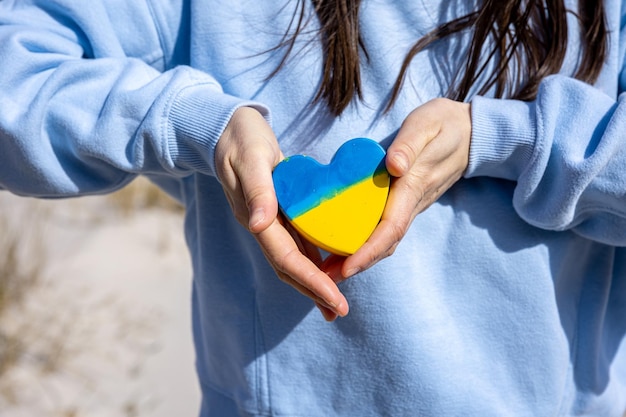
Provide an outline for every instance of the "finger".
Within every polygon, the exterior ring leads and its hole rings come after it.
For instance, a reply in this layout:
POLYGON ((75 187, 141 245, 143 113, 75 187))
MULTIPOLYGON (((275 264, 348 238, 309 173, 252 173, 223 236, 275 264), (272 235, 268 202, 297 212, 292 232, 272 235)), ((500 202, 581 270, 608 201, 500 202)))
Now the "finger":
POLYGON ((323 306, 330 311, 334 311, 332 307, 326 304, 326 302, 307 288, 303 286, 292 278, 286 274, 280 271, 276 271, 279 278, 285 283, 289 285, 299 292, 303 295, 311 299, 317 305, 323 306))
POLYGON ((370 237, 355 253, 347 258, 342 266, 342 273, 343 277, 349 277, 370 267, 386 257, 390 256, 406 233, 413 220, 419 212, 419 204, 423 194, 409 176, 394 179, 387 202, 379 223, 370 237))
POLYGON ((278 219, 279 223, 287 230, 293 239, 297 246, 299 250, 317 266, 321 265, 323 260, 320 252, 318 247, 303 238, 285 218, 282 214, 279 214, 278 219))
POLYGON ((386 156, 386 167, 389 173, 395 177, 400 177, 406 174, 415 163, 419 155, 429 142, 433 138, 439 133, 440 125, 432 120, 438 120, 428 116, 429 110, 428 103, 412 111, 402 124, 394 140, 388 148, 386 156))
POLYGON ((232 165, 239 179, 241 188, 241 194, 243 197, 248 214, 247 224, 250 231, 254 233, 258 233, 268 227, 276 217, 278 213, 278 205, 275 193, 272 176, 272 171, 282 153, 277 156, 269 154, 264 158, 259 158, 258 155, 268 151, 264 148, 256 152, 253 150, 245 155, 252 155, 256 159, 252 160, 245 158, 232 165))
POLYGON ((215 151, 216 173, 222 184, 238 221, 252 232, 257 233, 269 226, 276 216, 278 208, 272 181, 272 170, 283 157, 272 129, 262 115, 255 109, 248 107, 241 107, 235 111, 218 142, 215 151))
POLYGON ((324 306, 318 303, 316 303, 317 308, 319 309, 323 316, 326 321, 331 322, 335 320, 338 317, 336 313, 324 306))
POLYGON ((287 276, 299 285, 296 289, 304 288, 316 297, 310 297, 320 300, 340 316, 345 316, 348 312, 348 304, 345 298, 331 278, 323 272, 309 259, 301 252, 287 230, 276 219, 271 225, 256 236, 272 266, 279 272, 287 276))
POLYGON ((346 257, 337 255, 330 254, 322 263, 319 268, 325 273, 336 283, 342 282, 345 278, 342 273, 342 267, 346 257))
POLYGON ((298 235, 298 240, 299 238, 302 253, 309 259, 319 268, 319 266, 324 261, 318 247, 307 241, 298 235))

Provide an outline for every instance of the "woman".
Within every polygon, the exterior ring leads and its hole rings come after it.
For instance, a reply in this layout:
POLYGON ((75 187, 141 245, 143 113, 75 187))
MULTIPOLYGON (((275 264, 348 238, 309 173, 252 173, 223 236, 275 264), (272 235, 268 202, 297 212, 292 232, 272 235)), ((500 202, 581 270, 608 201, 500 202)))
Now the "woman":
POLYGON ((625 408, 626 353, 621 345, 626 327, 626 167, 625 38, 626 4, 622 1, 435 2, 271 1, 212 2, 207 0, 91 1, 87 7, 78 0, 1 0, 0 5, 0 130, 3 161, 0 165, 0 187, 21 195, 63 197, 109 192, 124 186, 139 174, 147 176, 186 205, 185 231, 194 266, 193 312, 198 374, 203 393, 202 416, 621 416, 625 408), (371 137, 387 147, 387 169, 395 177, 381 224, 358 252, 347 258, 321 256, 280 221, 271 180, 271 170, 285 155, 309 154, 325 164, 343 142, 354 137, 371 137))

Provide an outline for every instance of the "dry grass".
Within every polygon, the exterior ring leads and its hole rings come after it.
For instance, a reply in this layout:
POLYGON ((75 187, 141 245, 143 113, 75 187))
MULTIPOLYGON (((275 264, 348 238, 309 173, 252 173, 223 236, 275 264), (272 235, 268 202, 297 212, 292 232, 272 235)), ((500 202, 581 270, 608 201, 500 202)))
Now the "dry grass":
MULTIPOLYGON (((15 382, 15 371, 20 369, 25 360, 36 363, 41 372, 51 372, 59 366, 63 349, 63 336, 45 339, 44 334, 29 314, 29 296, 35 288, 41 285, 41 272, 46 263, 46 255, 41 236, 42 230, 36 226, 35 220, 18 224, 2 211, 0 215, 0 388, 0 404, 13 405, 19 402, 21 386, 15 382)), ((33 206, 33 210, 29 214, 34 220, 46 215, 42 206, 33 206)))
MULTIPOLYGON (((15 224, 11 224, 10 219, 5 216, 0 216, 0 280, 0 382, 7 373, 18 364, 26 350, 25 346, 28 342, 25 338, 27 322, 17 327, 11 318, 22 313, 25 307, 28 295, 39 282, 42 268, 46 257, 39 231, 30 223, 19 228, 15 224)), ((13 397, 6 386, 0 394, 9 398, 13 397)))
POLYGON ((22 305, 24 299, 30 288, 37 283, 42 265, 45 261, 45 253, 36 230, 16 230, 15 226, 11 227, 9 219, 5 217, 0 217, 0 260, 0 316, 4 313, 6 309, 22 305), (27 255, 25 246, 29 246, 27 255))
MULTIPOLYGON (((153 312, 147 315, 128 310, 119 301, 101 297, 94 303, 89 304, 46 277, 48 258, 46 246, 51 240, 46 234, 46 225, 50 220, 50 209, 56 202, 37 204, 34 200, 27 213, 0 209, 0 410, 21 406, 34 399, 33 384, 50 396, 48 403, 58 402, 41 415, 76 417, 86 415, 79 405, 65 404, 55 399, 54 388, 44 386, 46 379, 72 378, 71 383, 80 387, 87 395, 97 390, 98 381, 77 363, 87 355, 98 351, 105 361, 111 361, 131 373, 141 372, 142 363, 151 354, 149 342, 157 332, 158 315, 153 312), (97 324, 102 318, 112 323, 106 332, 115 334, 103 335, 97 324), (102 339, 109 337, 115 347, 102 346, 102 339)), ((145 179, 139 178, 127 187, 111 195, 99 198, 98 205, 112 207, 113 212, 128 216, 146 209, 158 208, 182 214, 182 206, 145 179)), ((123 407, 110 415, 127 417, 143 415, 139 401, 129 397, 123 407)), ((93 213, 93 222, 99 222, 103 213, 93 213)))
POLYGON ((120 210, 123 214, 128 215, 145 209, 158 208, 182 213, 183 209, 180 204, 144 177, 138 177, 131 183, 122 189, 112 194, 107 197, 108 201, 116 208, 120 210))

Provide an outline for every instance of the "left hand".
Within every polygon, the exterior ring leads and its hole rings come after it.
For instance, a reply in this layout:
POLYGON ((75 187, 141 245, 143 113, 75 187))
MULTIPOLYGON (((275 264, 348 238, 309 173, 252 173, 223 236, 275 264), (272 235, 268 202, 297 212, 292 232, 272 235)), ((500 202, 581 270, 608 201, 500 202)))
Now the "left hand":
POLYGON ((388 200, 380 222, 366 243, 354 254, 346 258, 332 256, 324 262, 322 269, 338 282, 368 268, 393 253, 409 228, 414 218, 432 204, 458 180, 462 177, 468 165, 471 134, 470 104, 439 98, 430 101, 412 111, 403 123, 396 137, 387 150, 386 166, 392 178, 388 200))

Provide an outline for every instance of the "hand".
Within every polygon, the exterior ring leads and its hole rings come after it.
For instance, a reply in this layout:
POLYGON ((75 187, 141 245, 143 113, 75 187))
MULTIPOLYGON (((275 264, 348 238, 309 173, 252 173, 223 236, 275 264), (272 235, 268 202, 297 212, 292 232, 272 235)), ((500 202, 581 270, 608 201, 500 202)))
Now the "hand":
POLYGON ((338 259, 327 260, 325 269, 331 271, 330 275, 337 281, 370 267, 385 257, 390 256, 406 233, 414 218, 432 204, 462 176, 468 165, 471 134, 471 124, 470 105, 446 99, 436 99, 426 103, 410 113, 403 123, 394 141, 387 150, 386 166, 392 178, 388 201, 379 224, 365 244, 354 254, 343 261, 340 269, 337 267, 338 259))
POLYGON ((281 279, 314 301, 327 320, 332 320, 338 316, 345 316, 348 312, 348 303, 333 280, 319 268, 322 262, 319 252, 314 246, 306 242, 278 216, 278 206, 272 180, 272 169, 284 158, 273 131, 259 112, 249 107, 242 107, 235 112, 217 144, 215 155, 217 174, 236 219, 253 234, 260 245, 268 261, 281 279))

